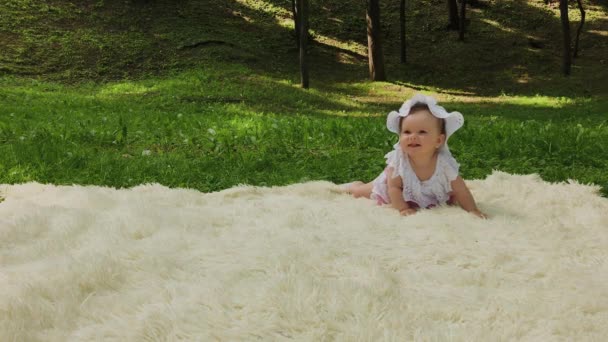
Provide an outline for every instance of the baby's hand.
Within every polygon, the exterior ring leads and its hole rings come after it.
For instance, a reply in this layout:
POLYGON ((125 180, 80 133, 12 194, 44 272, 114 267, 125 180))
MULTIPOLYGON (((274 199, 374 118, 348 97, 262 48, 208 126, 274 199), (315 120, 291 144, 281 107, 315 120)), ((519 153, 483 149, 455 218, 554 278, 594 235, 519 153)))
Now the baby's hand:
POLYGON ((400 215, 404 216, 408 216, 416 213, 416 210, 411 208, 405 208, 407 209, 400 210, 400 215))
POLYGON ((476 216, 483 219, 487 219, 488 217, 487 215, 482 212, 478 209, 474 209, 469 212, 476 216))

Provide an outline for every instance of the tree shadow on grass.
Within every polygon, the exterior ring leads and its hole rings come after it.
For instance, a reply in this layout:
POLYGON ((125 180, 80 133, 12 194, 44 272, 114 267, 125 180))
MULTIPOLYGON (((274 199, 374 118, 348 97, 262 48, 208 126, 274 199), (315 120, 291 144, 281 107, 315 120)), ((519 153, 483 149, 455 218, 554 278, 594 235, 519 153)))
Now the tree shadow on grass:
MULTIPOLYGON (((101 2, 90 0, 74 4, 63 1, 52 2, 45 16, 59 16, 56 20, 47 19, 46 26, 33 22, 43 17, 40 11, 32 17, 31 30, 14 32, 25 44, 9 47, 8 60, 0 61, 2 69, 30 75, 55 74, 60 79, 83 79, 108 80, 164 74, 212 63, 216 60, 245 65, 254 71, 297 83, 299 79, 297 54, 290 19, 290 2, 275 0, 258 1, 256 6, 236 1, 171 1, 167 0, 127 2, 115 0, 101 2)), ((423 1, 411 3, 408 12, 409 63, 401 66, 398 61, 398 2, 383 3, 383 25, 388 78, 396 84, 478 96, 494 96, 502 94, 561 96, 586 96, 605 93, 606 67, 597 61, 608 54, 604 33, 608 24, 605 18, 595 18, 586 25, 595 32, 584 33, 581 42, 581 57, 577 59, 571 77, 565 78, 560 73, 561 40, 559 18, 548 10, 522 1, 495 2, 487 6, 500 7, 500 11, 490 11, 487 7, 471 11, 466 42, 458 42, 456 33, 445 31, 446 16, 444 3, 423 1), (541 49, 530 46, 530 39, 540 41, 541 49)), ((363 2, 358 6, 335 0, 312 3, 311 27, 318 35, 310 49, 311 87, 331 91, 326 83, 361 81, 367 79, 367 60, 343 54, 345 47, 360 54, 366 43, 363 2)), ((7 12, 7 20, 15 19, 18 12, 7 12)))
MULTIPOLYGON (((396 84, 424 90, 436 90, 442 93, 491 97, 504 94, 529 96, 533 95, 577 97, 595 95, 608 95, 605 80, 608 76, 608 69, 602 59, 608 52, 605 35, 608 28, 605 11, 593 1, 588 6, 594 11, 592 18, 588 16, 586 26, 581 38, 580 57, 574 60, 572 75, 566 78, 561 72, 562 37, 559 17, 554 10, 540 2, 514 1, 494 2, 478 8, 469 9, 469 20, 465 42, 458 42, 456 32, 446 31, 447 15, 443 4, 422 1, 409 4, 407 15, 408 49, 408 64, 399 64, 399 47, 398 2, 384 2, 382 24, 388 79, 396 84)), ((342 1, 329 1, 313 4, 314 14, 311 26, 321 37, 328 37, 337 41, 365 47, 366 43, 364 14, 365 6, 346 6, 342 1), (356 27, 345 26, 345 23, 361 25, 356 27)), ((355 72, 343 72, 344 65, 328 72, 324 77, 336 82, 360 81, 368 77, 365 61, 359 61, 355 72)), ((573 4, 570 10, 573 37, 578 23, 578 11, 573 4)), ((288 10, 288 2, 276 0, 266 0, 266 2, 288 10)), ((323 69, 325 60, 319 59, 311 63, 313 69, 323 69)))
MULTIPOLYGON (((503 94, 561 96, 583 96, 605 92, 604 80, 608 75, 605 68, 600 68, 596 56, 586 47, 601 42, 601 38, 583 33, 580 58, 576 60, 571 77, 564 77, 561 73, 561 30, 559 17, 545 8, 534 6, 522 1, 493 2, 492 7, 501 7, 500 11, 488 11, 481 9, 471 13, 465 42, 457 42, 457 33, 445 32, 439 22, 431 22, 429 26, 423 26, 421 31, 413 32, 409 37, 411 44, 408 64, 404 66, 397 64, 396 57, 388 58, 392 70, 391 79, 398 83, 404 82, 450 90, 462 91, 481 96, 494 96, 503 94)), ((387 56, 398 56, 396 40, 392 40, 393 44, 387 44, 387 56)), ((607 47, 596 47, 601 51, 608 53, 607 47)), ((602 21, 594 21, 592 25, 603 25, 602 21)))

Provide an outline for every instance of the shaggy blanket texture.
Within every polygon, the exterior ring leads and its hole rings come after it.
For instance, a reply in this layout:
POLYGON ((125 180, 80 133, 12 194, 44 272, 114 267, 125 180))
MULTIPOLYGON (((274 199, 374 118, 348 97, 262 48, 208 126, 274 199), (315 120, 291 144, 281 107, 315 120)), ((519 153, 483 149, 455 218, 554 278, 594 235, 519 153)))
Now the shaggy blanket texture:
POLYGON ((0 205, 0 341, 213 341, 289 340, 310 341, 603 341, 608 335, 608 200, 599 196, 597 187, 571 183, 550 184, 533 175, 519 176, 496 172, 486 179, 468 182, 481 208, 492 217, 488 220, 479 219, 455 207, 440 207, 403 218, 393 209, 375 206, 373 201, 336 193, 337 186, 325 181, 270 188, 240 186, 213 194, 149 184, 121 190, 89 186, 56 186, 33 183, 0 186, 0 193, 5 199, 0 205))

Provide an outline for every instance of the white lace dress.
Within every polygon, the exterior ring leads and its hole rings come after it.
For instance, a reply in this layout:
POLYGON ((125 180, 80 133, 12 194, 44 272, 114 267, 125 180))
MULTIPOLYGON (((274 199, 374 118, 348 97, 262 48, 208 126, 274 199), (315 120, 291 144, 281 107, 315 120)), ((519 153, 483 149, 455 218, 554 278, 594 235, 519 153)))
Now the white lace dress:
MULTIPOLYGON (((399 176, 402 178, 403 186, 403 197, 406 202, 413 203, 421 208, 428 208, 446 203, 450 200, 451 182, 457 178, 459 170, 459 165, 447 149, 440 149, 434 174, 428 180, 420 181, 413 170, 406 154, 401 149, 397 143, 395 149, 385 155, 387 167, 391 167, 395 170, 394 177, 399 176)), ((390 203, 390 199, 388 195, 387 174, 385 169, 373 182, 373 186, 371 198, 377 201, 378 204, 386 204, 390 203)))

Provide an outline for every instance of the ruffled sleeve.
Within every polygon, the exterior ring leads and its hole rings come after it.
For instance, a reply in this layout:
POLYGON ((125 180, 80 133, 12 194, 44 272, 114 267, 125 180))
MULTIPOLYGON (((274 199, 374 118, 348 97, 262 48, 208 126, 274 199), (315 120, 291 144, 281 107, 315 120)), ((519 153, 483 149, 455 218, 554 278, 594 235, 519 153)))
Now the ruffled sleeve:
POLYGON ((388 152, 385 156, 387 166, 393 168, 394 172, 393 173, 393 178, 399 176, 403 177, 403 164, 404 160, 403 153, 398 143, 397 143, 392 151, 388 152))
POLYGON ((441 151, 439 155, 439 165, 441 169, 441 173, 443 174, 448 190, 451 191, 451 182, 457 178, 459 174, 459 164, 451 154, 451 152, 441 151))

